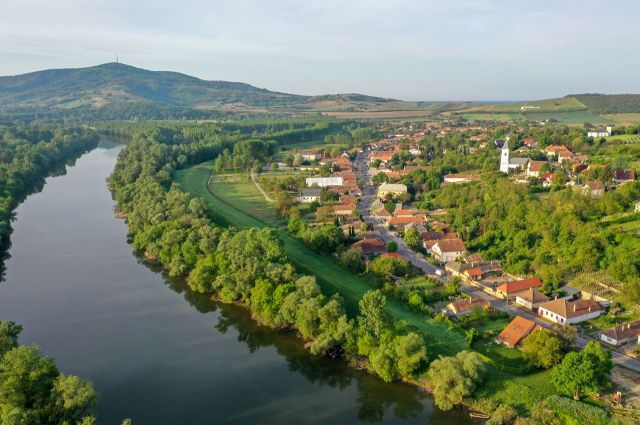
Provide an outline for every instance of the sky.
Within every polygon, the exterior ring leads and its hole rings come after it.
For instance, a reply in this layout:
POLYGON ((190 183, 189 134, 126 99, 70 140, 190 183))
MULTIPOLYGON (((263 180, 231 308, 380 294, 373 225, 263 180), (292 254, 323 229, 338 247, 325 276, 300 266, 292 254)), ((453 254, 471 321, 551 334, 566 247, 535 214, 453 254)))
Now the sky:
POLYGON ((530 1, 508 0, 204 0, 0 0, 0 75, 15 75, 44 69, 85 67, 115 61, 116 51, 122 63, 152 70, 177 71, 208 80, 239 81, 276 91, 309 95, 340 93, 359 93, 405 100, 534 100, 580 93, 640 93, 640 56, 637 51, 640 40, 640 0, 542 0, 530 1))

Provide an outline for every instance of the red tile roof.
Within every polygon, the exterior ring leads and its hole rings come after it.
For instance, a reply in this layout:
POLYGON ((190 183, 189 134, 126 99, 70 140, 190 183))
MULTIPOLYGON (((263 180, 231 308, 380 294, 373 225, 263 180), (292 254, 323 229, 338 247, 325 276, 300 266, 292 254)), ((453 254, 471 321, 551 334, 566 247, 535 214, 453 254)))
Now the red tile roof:
POLYGON ((387 246, 381 241, 377 239, 364 239, 357 242, 352 245, 352 247, 357 247, 361 248, 364 253, 379 252, 383 252, 387 250, 387 246))
POLYGON ((392 252, 390 253, 385 253, 380 255, 380 257, 385 258, 391 258, 400 259, 404 259, 404 257, 400 254, 396 252, 392 252))
POLYGON ((508 345, 514 347, 526 337, 529 333, 533 331, 536 325, 535 323, 519 316, 517 316, 498 336, 499 340, 508 345))
POLYGON ((621 170, 616 170, 614 176, 615 180, 633 180, 635 179, 634 172, 630 170, 625 170, 627 171, 621 170))
POLYGON ((571 302, 571 303, 564 299, 560 299, 541 304, 539 307, 566 319, 580 316, 596 311, 601 311, 605 309, 602 305, 594 300, 582 300, 571 302))
POLYGON ((497 290, 507 294, 518 292, 532 288, 541 287, 543 282, 537 277, 525 279, 524 280, 514 281, 508 282, 499 286, 497 290))

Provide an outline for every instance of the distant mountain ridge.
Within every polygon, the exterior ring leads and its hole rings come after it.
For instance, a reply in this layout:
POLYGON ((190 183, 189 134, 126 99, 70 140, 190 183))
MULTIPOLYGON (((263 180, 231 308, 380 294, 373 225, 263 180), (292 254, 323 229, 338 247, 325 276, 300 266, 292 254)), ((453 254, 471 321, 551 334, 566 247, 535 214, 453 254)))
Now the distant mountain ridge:
POLYGON ((99 107, 112 102, 153 102, 171 106, 194 108, 211 108, 222 107, 227 104, 240 104, 247 107, 292 106, 322 101, 337 101, 354 100, 384 102, 391 100, 356 94, 347 94, 316 96, 306 96, 276 92, 255 87, 245 83, 222 81, 207 81, 181 73, 164 71, 150 71, 119 63, 108 63, 86 68, 45 70, 21 75, 0 77, 0 106, 20 105, 77 107, 90 105, 99 107))

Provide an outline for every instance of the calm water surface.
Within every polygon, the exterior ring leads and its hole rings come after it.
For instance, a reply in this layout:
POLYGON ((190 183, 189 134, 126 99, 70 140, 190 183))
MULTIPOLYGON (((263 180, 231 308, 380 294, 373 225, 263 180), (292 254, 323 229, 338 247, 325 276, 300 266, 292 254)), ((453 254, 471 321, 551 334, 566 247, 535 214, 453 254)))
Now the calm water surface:
POLYGON ((294 336, 256 326, 244 309, 213 302, 206 297, 189 291, 182 280, 169 278, 134 254, 126 241, 127 229, 124 221, 114 218, 113 202, 104 182, 113 168, 121 146, 102 143, 97 149, 85 155, 62 176, 49 178, 43 191, 31 196, 18 208, 5 282, 0 283, 0 320, 13 320, 25 326, 20 341, 24 344, 38 344, 46 354, 54 356, 62 373, 79 375, 93 381, 101 396, 97 411, 101 424, 119 424, 123 418, 132 418, 134 425, 185 424, 353 424, 363 423, 451 425, 473 423, 463 411, 443 412, 435 408, 430 397, 416 388, 401 384, 387 384, 376 378, 350 369, 339 361, 311 356, 294 336))

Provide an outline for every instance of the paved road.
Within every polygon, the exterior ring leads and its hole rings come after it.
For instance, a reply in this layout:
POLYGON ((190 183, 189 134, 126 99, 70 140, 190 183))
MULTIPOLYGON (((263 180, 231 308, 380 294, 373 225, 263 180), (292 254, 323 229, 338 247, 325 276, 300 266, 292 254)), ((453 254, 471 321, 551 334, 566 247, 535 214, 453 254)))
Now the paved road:
MULTIPOLYGON (((382 225, 383 221, 371 216, 371 206, 377 193, 372 183, 372 175, 367 168, 366 164, 368 160, 369 152, 360 153, 355 161, 358 168, 357 179, 365 182, 361 201, 357 207, 365 222, 374 224, 374 229, 380 232, 382 238, 385 242, 394 241, 398 244, 398 252, 415 266, 431 277, 445 282, 447 277, 436 275, 436 270, 441 270, 410 249, 405 242, 382 225)), ((515 307, 512 303, 508 304, 503 300, 496 299, 478 288, 465 284, 461 284, 461 291, 473 297, 479 297, 490 302, 491 306, 502 311, 506 311, 510 314, 523 317, 547 329, 553 329, 553 325, 534 314, 515 307)), ((640 361, 613 351, 612 355, 614 363, 640 373, 640 361)), ((577 348, 583 349, 589 341, 582 337, 578 337, 576 343, 577 348)))

